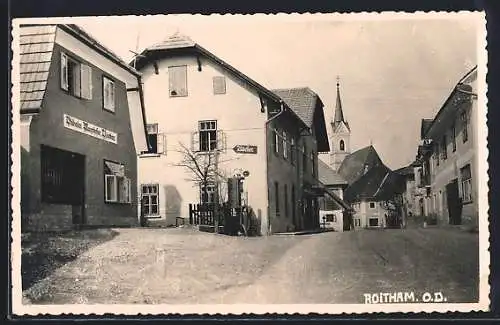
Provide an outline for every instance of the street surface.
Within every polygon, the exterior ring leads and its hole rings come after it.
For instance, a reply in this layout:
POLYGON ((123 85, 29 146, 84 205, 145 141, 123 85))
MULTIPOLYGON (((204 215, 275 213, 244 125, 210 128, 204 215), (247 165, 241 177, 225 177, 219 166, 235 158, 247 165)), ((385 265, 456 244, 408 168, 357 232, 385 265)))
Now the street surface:
POLYGON ((115 229, 120 234, 108 242, 92 248, 25 291, 25 296, 33 303, 65 304, 70 303, 165 303, 169 304, 200 303, 208 304, 231 303, 365 303, 365 293, 377 301, 383 293, 387 299, 389 293, 403 292, 410 301, 412 296, 420 302, 424 293, 437 294, 436 299, 444 299, 448 302, 476 302, 478 298, 478 234, 464 232, 456 229, 363 230, 341 233, 336 232, 297 236, 278 236, 251 238, 232 237, 202 233, 189 229, 115 229))

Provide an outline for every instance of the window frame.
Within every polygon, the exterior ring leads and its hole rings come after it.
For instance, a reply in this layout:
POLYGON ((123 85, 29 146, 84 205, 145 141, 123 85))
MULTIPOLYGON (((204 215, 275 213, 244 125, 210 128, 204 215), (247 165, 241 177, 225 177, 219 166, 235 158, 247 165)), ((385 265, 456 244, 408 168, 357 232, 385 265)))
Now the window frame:
POLYGON ((121 163, 107 159, 103 159, 104 190, 104 202, 107 204, 132 204, 132 199, 131 178, 127 177, 125 172, 123 172, 123 175, 119 175, 112 173, 106 173, 106 163, 109 163, 117 165, 125 169, 125 165, 121 163), (108 199, 108 187, 111 185, 108 183, 108 179, 112 180, 112 187, 114 197, 108 199), (126 184, 126 191, 124 194, 120 192, 120 181, 125 182, 126 184), (127 197, 124 201, 123 196, 127 197))
POLYGON ((67 94, 79 99, 88 100, 92 100, 92 67, 86 63, 61 50, 60 55, 60 88, 67 94), (74 66, 75 75, 73 75, 71 79, 74 82, 70 82, 70 64, 74 66), (84 81, 84 71, 86 71, 88 78, 84 81))
POLYGON ((460 168, 460 178, 462 194, 462 203, 465 204, 472 203, 473 201, 472 188, 472 172, 470 163, 469 163, 460 168), (466 195, 467 192, 467 197, 466 195))
POLYGON ((343 152, 345 151, 345 143, 343 139, 342 138, 339 142, 339 150, 343 152))
POLYGON ((274 183, 275 189, 275 212, 276 216, 280 216, 280 206, 279 189, 279 184, 276 180, 274 183))
POLYGON ((441 150, 442 159, 443 161, 447 159, 447 137, 445 133, 442 137, 441 144, 442 147, 441 150))
POLYGON ((115 114, 116 112, 116 83, 114 79, 108 76, 104 75, 102 77, 102 108, 106 111, 115 114), (107 84, 111 85, 112 93, 112 95, 109 95, 112 100, 112 106, 110 107, 109 99, 107 99, 106 90, 106 88, 107 84))
POLYGON ((368 202, 369 204, 368 205, 369 209, 376 209, 376 203, 374 202, 368 202), (373 208, 372 206, 373 204, 373 208))
POLYGON ((144 202, 144 198, 147 197, 149 198, 148 207, 148 213, 144 212, 143 216, 147 218, 156 218, 160 217, 159 190, 159 184, 157 183, 149 183, 147 184, 141 184, 141 205, 143 209, 142 211, 144 211, 145 207, 144 202), (154 188, 156 189, 154 193, 153 191, 146 193, 144 190, 145 187, 154 188), (156 204, 150 203, 152 202, 151 198, 156 196, 156 204), (156 213, 152 213, 152 207, 156 205, 156 213))
POLYGON ((214 182, 209 182, 204 185, 200 183, 199 186, 200 200, 200 204, 212 204, 217 203, 217 184, 214 182), (204 191, 204 188, 211 189, 211 190, 204 191), (206 194, 206 201, 204 195, 204 194, 206 194))
POLYGON ((219 149, 218 146, 218 125, 217 120, 199 120, 198 123, 198 133, 199 141, 198 152, 213 152, 219 149), (207 140, 203 142, 203 134, 207 134, 207 140), (204 142, 206 142, 206 148, 204 148, 204 142), (212 127, 212 123, 214 123, 215 127, 212 127), (208 125, 208 127, 203 127, 204 125, 208 125), (212 135, 216 136, 212 139, 212 135))
POLYGON ((287 133, 285 130, 283 130, 282 135, 282 143, 283 153, 283 157, 286 161, 288 158, 288 152, 287 133))
POLYGON ((451 129, 452 137, 452 152, 456 152, 457 147, 456 136, 456 124, 454 121, 451 129))
POLYGON ((468 136, 469 116, 468 112, 465 110, 461 113, 462 127, 462 139, 463 143, 467 142, 468 140, 468 136))
POLYGON ((361 219, 359 218, 354 218, 354 226, 357 227, 361 227, 361 219))

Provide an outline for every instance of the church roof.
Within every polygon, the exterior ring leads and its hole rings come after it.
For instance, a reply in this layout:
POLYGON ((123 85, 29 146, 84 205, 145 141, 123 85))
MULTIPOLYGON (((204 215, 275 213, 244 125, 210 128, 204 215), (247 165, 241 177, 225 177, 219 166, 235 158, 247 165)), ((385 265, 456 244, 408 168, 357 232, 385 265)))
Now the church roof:
POLYGON ((320 159, 318 159, 318 177, 321 183, 327 186, 332 185, 347 185, 347 181, 337 172, 320 159))
POLYGON ((358 202, 363 199, 369 199, 377 201, 388 200, 394 197, 395 194, 403 193, 405 188, 404 178, 383 165, 376 166, 368 170, 367 173, 360 177, 346 189, 344 197, 347 202, 358 202))
POLYGON ((333 121, 332 125, 335 132, 339 126, 343 123, 346 125, 347 129, 351 130, 350 129, 349 125, 346 120, 345 122, 342 106, 342 104, 340 92, 340 85, 338 79, 337 82, 337 87, 336 92, 337 90, 336 97, 336 102, 333 121))
POLYGON ((370 145, 354 152, 345 157, 339 169, 340 174, 350 185, 359 178, 359 177, 363 175, 366 165, 368 169, 378 166, 385 166, 379 156, 374 147, 370 145))

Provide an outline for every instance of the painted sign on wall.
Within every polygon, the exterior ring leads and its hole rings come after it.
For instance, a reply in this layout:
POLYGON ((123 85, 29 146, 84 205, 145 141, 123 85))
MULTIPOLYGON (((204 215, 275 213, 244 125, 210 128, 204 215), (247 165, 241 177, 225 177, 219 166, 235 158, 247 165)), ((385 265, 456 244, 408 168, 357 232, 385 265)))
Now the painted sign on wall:
POLYGON ((66 114, 65 113, 63 117, 64 121, 64 127, 99 139, 116 144, 117 144, 117 133, 111 131, 88 122, 79 119, 66 114))

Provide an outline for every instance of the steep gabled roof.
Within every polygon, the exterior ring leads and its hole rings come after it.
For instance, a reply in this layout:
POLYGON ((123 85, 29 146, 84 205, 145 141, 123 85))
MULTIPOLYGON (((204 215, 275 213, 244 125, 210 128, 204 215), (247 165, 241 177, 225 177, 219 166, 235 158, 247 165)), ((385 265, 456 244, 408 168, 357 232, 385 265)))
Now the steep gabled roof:
POLYGON ((187 36, 176 33, 162 42, 148 47, 135 57, 129 64, 134 66, 139 71, 145 66, 153 61, 160 59, 164 55, 180 53, 191 53, 203 56, 216 63, 253 88, 273 101, 284 104, 284 109, 290 111, 298 120, 301 123, 308 127, 307 125, 280 97, 265 87, 220 58, 197 43, 187 36))
POLYGON ((321 183, 327 186, 334 185, 339 185, 346 186, 348 182, 344 179, 343 179, 341 175, 334 170, 324 162, 320 159, 318 159, 318 177, 321 183))
POLYGON ((427 131, 432 124, 433 123, 433 119, 422 119, 421 122, 421 139, 424 139, 427 131))
POLYGON ((358 202, 363 199, 369 199, 377 201, 386 200, 393 198, 395 194, 403 193, 404 189, 404 178, 391 170, 387 167, 382 165, 371 168, 368 172, 360 177, 346 189, 344 199, 349 202, 358 202))
POLYGON ((41 107, 45 93, 55 40, 56 30, 56 25, 32 25, 28 26, 21 26, 20 33, 20 112, 37 112, 41 107))
POLYGON ((298 88, 276 89, 271 91, 281 98, 309 128, 315 128, 319 152, 327 152, 330 150, 324 116, 323 103, 318 95, 308 87, 302 87, 298 88))
POLYGON ((364 174, 365 166, 369 169, 379 166, 385 166, 379 156, 374 147, 370 145, 354 152, 345 157, 339 169, 340 175, 350 184, 351 184, 364 174))

